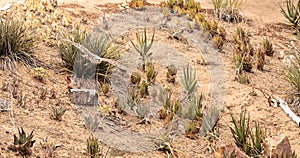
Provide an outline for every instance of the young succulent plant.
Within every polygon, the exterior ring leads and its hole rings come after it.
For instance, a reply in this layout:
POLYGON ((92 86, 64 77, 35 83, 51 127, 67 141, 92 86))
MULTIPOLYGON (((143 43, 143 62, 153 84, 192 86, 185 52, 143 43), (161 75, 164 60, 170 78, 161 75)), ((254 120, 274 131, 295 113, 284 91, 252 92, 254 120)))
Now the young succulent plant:
POLYGON ((191 121, 193 122, 189 124, 186 129, 185 132, 186 137, 191 138, 189 139, 193 139, 197 138, 196 134, 200 131, 200 125, 199 121, 191 121))
POLYGON ((130 80, 133 85, 139 85, 141 80, 141 76, 140 73, 136 72, 133 72, 131 75, 130 80))
POLYGON ((147 38, 147 32, 145 27, 143 33, 136 33, 136 38, 137 44, 135 44, 131 39, 130 41, 133 46, 134 46, 135 50, 139 53, 142 58, 143 65, 142 66, 144 71, 145 69, 148 58, 151 56, 151 53, 149 53, 150 48, 151 48, 154 41, 155 29, 153 32, 152 36, 150 40, 150 44, 147 38))
POLYGON ((192 67, 189 66, 191 65, 187 65, 183 70, 184 74, 184 76, 182 80, 182 83, 185 89, 185 90, 188 95, 192 94, 195 90, 197 86, 197 75, 196 70, 193 70, 192 67))
POLYGON ((108 94, 110 87, 108 83, 104 83, 101 85, 101 89, 104 95, 106 96, 108 94))
POLYGON ((167 81, 174 84, 175 82, 177 72, 177 68, 172 64, 167 67, 167 72, 166 77, 167 75, 167 81))
POLYGON ((148 83, 147 82, 143 80, 140 86, 139 93, 141 98, 145 98, 147 94, 148 95, 149 95, 148 90, 148 83))
POLYGON ((14 144, 7 148, 15 152, 19 152, 22 156, 30 156, 32 154, 32 150, 31 148, 35 142, 36 141, 31 139, 33 139, 33 131, 31 132, 29 136, 27 136, 25 132, 21 126, 21 132, 19 128, 18 129, 19 137, 17 137, 14 133, 14 144))
POLYGON ((64 115, 67 110, 67 109, 64 108, 60 106, 58 107, 52 107, 52 114, 50 116, 51 119, 61 121, 62 120, 62 116, 64 115))
POLYGON ((264 39, 263 42, 263 51, 265 55, 269 56, 273 56, 274 52, 272 45, 272 44, 268 39, 264 39))
POLYGON ((148 83, 152 83, 155 82, 156 77, 158 74, 159 73, 155 70, 154 65, 153 63, 148 63, 146 67, 146 73, 147 81, 148 83))
POLYGON ((265 53, 266 52, 262 51, 262 49, 258 49, 256 53, 256 65, 258 70, 263 70, 263 69, 265 62, 265 53))
POLYGON ((216 48, 221 49, 223 48, 224 42, 223 38, 219 35, 215 35, 217 36, 214 36, 212 40, 216 48))
POLYGON ((97 138, 93 136, 91 138, 90 136, 87 140, 87 153, 89 157, 94 158, 99 157, 100 155, 99 145, 98 138, 97 138))

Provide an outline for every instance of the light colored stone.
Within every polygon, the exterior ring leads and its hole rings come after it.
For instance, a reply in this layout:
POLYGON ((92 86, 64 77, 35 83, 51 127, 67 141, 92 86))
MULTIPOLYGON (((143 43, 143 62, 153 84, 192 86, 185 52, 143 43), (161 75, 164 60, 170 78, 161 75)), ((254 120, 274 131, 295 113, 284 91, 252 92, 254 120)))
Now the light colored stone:
POLYGON ((290 144, 287 136, 283 134, 279 134, 281 135, 276 135, 266 138, 265 145, 264 150, 265 148, 265 155, 269 157, 281 157, 283 156, 284 158, 289 157, 286 155, 291 155, 292 153, 291 146, 290 144))

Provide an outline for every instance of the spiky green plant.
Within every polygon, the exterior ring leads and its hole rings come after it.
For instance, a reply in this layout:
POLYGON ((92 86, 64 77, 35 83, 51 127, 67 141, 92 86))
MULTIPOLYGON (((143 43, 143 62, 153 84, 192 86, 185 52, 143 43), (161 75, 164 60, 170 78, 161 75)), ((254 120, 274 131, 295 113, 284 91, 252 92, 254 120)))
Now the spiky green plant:
POLYGON ((294 28, 299 27, 300 27, 300 0, 298 0, 297 4, 295 6, 294 4, 294 0, 286 0, 286 7, 287 11, 281 7, 281 11, 282 13, 289 22, 291 26, 296 27, 294 28))
POLYGON ((145 27, 143 33, 136 33, 136 44, 130 39, 131 44, 132 44, 135 49, 140 55, 142 57, 143 67, 143 69, 146 65, 148 59, 151 55, 151 53, 149 53, 149 51, 151 48, 154 41, 155 31, 154 29, 151 39, 149 44, 149 42, 147 36, 147 31, 145 27))
POLYGON ((195 90, 197 86, 197 75, 196 70, 193 70, 192 67, 189 66, 191 65, 187 65, 183 70, 184 74, 184 76, 182 80, 182 83, 185 89, 185 90, 188 95, 192 94, 195 90))
POLYGON ((94 64, 85 57, 81 55, 81 51, 74 46, 69 42, 64 40, 65 39, 69 40, 73 42, 81 44, 89 50, 94 54, 102 58, 113 59, 119 59, 119 52, 118 47, 113 44, 111 40, 107 35, 94 32, 86 33, 86 31, 79 28, 69 32, 62 34, 63 40, 61 39, 60 50, 61 48, 60 54, 64 65, 67 69, 72 70, 76 73, 76 77, 83 78, 90 78, 95 77, 102 78, 108 74, 113 66, 106 62, 102 62, 98 64, 94 64))
POLYGON ((165 152, 169 157, 169 154, 171 154, 171 156, 175 156, 174 149, 171 144, 173 140, 171 137, 171 135, 174 133, 170 130, 172 130, 172 126, 170 126, 166 131, 160 134, 155 138, 154 137, 154 142, 158 148, 158 150, 165 152))
POLYGON ((216 130, 217 124, 220 119, 220 110, 216 108, 218 107, 212 106, 214 107, 210 107, 210 109, 209 109, 207 114, 204 114, 201 128, 204 133, 207 134, 214 134, 214 135, 216 134, 216 130))
POLYGON ((203 110, 204 106, 203 105, 204 95, 202 92, 200 95, 196 95, 192 96, 191 100, 188 102, 188 106, 186 110, 182 111, 183 116, 186 118, 188 118, 192 120, 202 120, 203 114, 203 110))
POLYGON ((268 39, 264 39, 262 43, 264 53, 268 56, 273 56, 274 52, 272 44, 268 39))
POLYGON ((263 69, 265 62, 265 55, 264 51, 261 50, 263 49, 258 49, 256 53, 256 65, 258 70, 263 70, 263 69))
POLYGON ((253 134, 251 134, 252 149, 251 151, 252 155, 256 157, 256 156, 261 155, 263 154, 263 150, 262 141, 264 140, 264 136, 259 124, 259 122, 256 122, 255 127, 255 133, 253 134))
POLYGON ((141 75, 137 72, 133 72, 131 75, 130 80, 133 85, 139 85, 139 84, 141 80, 141 75))
POLYGON ((149 105, 140 103, 137 103, 135 107, 134 106, 134 111, 136 115, 139 119, 144 119, 147 115, 149 112, 149 105))
POLYGON ((155 82, 156 76, 158 75, 158 71, 155 70, 154 65, 153 63, 148 63, 146 67, 146 72, 147 82, 151 83, 155 82))
POLYGON ((286 65, 285 74, 287 81, 291 83, 295 89, 298 94, 299 94, 300 90, 300 54, 299 56, 300 50, 299 52, 296 48, 296 52, 294 53, 295 59, 290 61, 290 64, 286 65))
POLYGON ((247 119, 246 116, 246 112, 244 111, 242 111, 240 115, 240 118, 238 122, 233 115, 234 114, 231 114, 232 122, 234 126, 235 127, 229 127, 233 137, 235 141, 235 144, 243 151, 248 155, 250 154, 250 151, 251 149, 247 139, 249 139, 248 138, 250 134, 250 118, 249 114, 247 119))
POLYGON ((90 158, 95 158, 100 156, 100 152, 98 138, 97 138, 93 136, 91 138, 90 136, 87 140, 87 153, 90 158))
POLYGON ((177 72, 177 68, 172 64, 168 66, 166 75, 167 79, 168 82, 175 83, 176 76, 177 72))
POLYGON ((27 136, 25 132, 21 126, 21 132, 19 128, 18 129, 19 137, 17 137, 14 133, 14 144, 8 147, 11 150, 15 152, 19 152, 22 156, 30 156, 32 153, 31 147, 32 147, 35 142, 36 141, 31 139, 33 139, 33 131, 31 132, 29 136, 27 136))
POLYGON ((62 117, 65 113, 67 109, 66 109, 61 106, 57 107, 52 107, 52 112, 50 116, 51 119, 61 121, 62 119, 62 117))
POLYGON ((148 88, 149 85, 148 84, 146 81, 142 81, 142 82, 140 86, 139 93, 141 98, 145 98, 147 94, 148 95, 149 95, 148 88))
POLYGON ((2 62, 3 68, 5 67, 10 69, 14 67, 16 62, 21 61, 26 64, 28 64, 34 66, 36 61, 33 56, 33 51, 34 49, 37 45, 38 37, 35 32, 28 27, 26 27, 24 23, 24 19, 19 19, 14 17, 14 14, 7 13, 9 14, 5 15, 1 15, 0 20, 0 62, 2 62))
POLYGON ((166 110, 170 110, 171 108, 171 101, 172 91, 170 87, 166 86, 165 87, 160 89, 160 92, 158 97, 161 102, 163 105, 163 106, 166 110))

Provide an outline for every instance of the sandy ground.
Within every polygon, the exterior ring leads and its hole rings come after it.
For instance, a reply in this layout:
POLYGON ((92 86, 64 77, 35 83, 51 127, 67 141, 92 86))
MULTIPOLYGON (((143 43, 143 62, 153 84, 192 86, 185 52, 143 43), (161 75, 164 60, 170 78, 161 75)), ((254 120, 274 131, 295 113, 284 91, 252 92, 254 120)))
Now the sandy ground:
MULTIPOLYGON (((282 0, 267 0, 263 1, 253 0, 248 0, 240 11, 243 17, 249 20, 249 23, 244 22, 237 24, 230 24, 219 21, 220 25, 224 26, 228 32, 228 39, 232 40, 230 34, 232 34, 238 26, 242 26, 251 32, 253 45, 258 48, 263 38, 269 38, 273 42, 273 46, 275 50, 275 57, 266 57, 266 61, 265 71, 254 70, 254 72, 249 74, 251 81, 251 85, 242 85, 234 80, 235 75, 234 65, 231 52, 233 46, 231 43, 227 43, 223 53, 221 54, 226 74, 226 92, 224 110, 218 126, 220 134, 218 145, 224 145, 233 142, 228 126, 231 125, 230 120, 230 113, 234 113, 236 117, 242 109, 246 109, 251 115, 252 121, 258 120, 263 127, 266 128, 269 134, 286 134, 290 141, 293 150, 300 156, 300 128, 279 108, 269 107, 267 101, 260 91, 256 91, 258 95, 254 97, 249 95, 253 87, 261 88, 267 92, 272 93, 279 96, 286 97, 287 92, 291 91, 290 84, 286 82, 282 73, 284 66, 282 60, 277 59, 280 51, 289 52, 288 46, 293 40, 299 47, 300 43, 292 33, 293 32, 282 25, 286 21, 280 11, 280 6, 286 1, 282 0)), ((7 113, 0 113, 1 123, 0 130, 1 134, 0 152, 2 157, 15 155, 5 149, 12 141, 12 135, 17 132, 15 126, 25 125, 26 129, 35 129, 35 137, 38 142, 48 136, 50 139, 63 146, 56 150, 58 157, 83 157, 85 154, 85 141, 90 135, 89 131, 85 128, 73 105, 67 102, 65 106, 69 109, 61 122, 56 122, 49 119, 48 115, 51 109, 50 105, 54 105, 56 101, 48 99, 40 103, 35 103, 38 97, 33 97, 31 106, 24 109, 14 108, 14 119, 15 125, 12 124, 11 116, 7 113)), ((78 0, 59 0, 59 7, 68 11, 71 16, 79 19, 85 16, 89 19, 86 27, 91 28, 98 23, 104 8, 99 6, 108 3, 123 3, 126 1, 78 0), (85 14, 80 14, 83 9, 85 14)), ((178 149, 185 150, 189 153, 189 157, 200 154, 200 157, 213 157, 204 152, 206 144, 204 139, 192 140, 181 136, 174 140, 173 146, 178 149)), ((54 84, 62 98, 67 101, 65 91, 66 84, 64 81, 64 75, 57 75, 56 71, 51 72, 59 82, 45 85, 41 85, 34 80, 30 80, 31 76, 27 74, 28 70, 21 68, 18 72, 21 77, 29 79, 32 86, 22 85, 27 81, 20 81, 23 88, 29 92, 38 90, 37 85, 52 88, 51 84, 54 84)), ((158 151, 135 154, 111 149, 111 155, 115 156, 132 157, 165 157, 166 155, 158 151)), ((200 0, 203 9, 212 9, 213 7, 210 1, 204 0, 200 0)), ((11 80, 13 78, 9 74, 1 72, 0 79, 2 82, 11 80)), ((34 151, 35 155, 42 155, 43 151, 38 143, 34 147, 34 151)), ((0 97, 8 98, 8 92, 3 92, 0 97)), ((45 49, 52 52, 54 56, 58 53, 46 47, 45 49)), ((0 6, 4 3, 12 0, 1 0, 0 6)), ((153 0, 148 2, 158 4, 160 1, 153 0)), ((58 67, 60 64, 54 64, 53 68, 58 67)), ((215 19, 209 15, 210 19, 215 19)), ((173 47, 177 47, 175 43, 173 47)))

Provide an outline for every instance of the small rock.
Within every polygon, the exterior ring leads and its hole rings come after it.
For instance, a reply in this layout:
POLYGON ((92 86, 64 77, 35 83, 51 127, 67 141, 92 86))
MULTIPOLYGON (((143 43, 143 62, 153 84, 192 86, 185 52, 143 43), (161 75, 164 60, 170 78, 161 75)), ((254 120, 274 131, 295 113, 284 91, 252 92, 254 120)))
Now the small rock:
POLYGON ((290 144, 287 136, 283 134, 279 134, 281 135, 271 136, 267 138, 266 137, 266 142, 264 146, 265 152, 266 155, 272 157, 287 157, 287 156, 292 154, 291 146, 290 144))
POLYGON ((285 54, 283 50, 281 50, 279 54, 278 59, 283 59, 285 56, 285 54))

